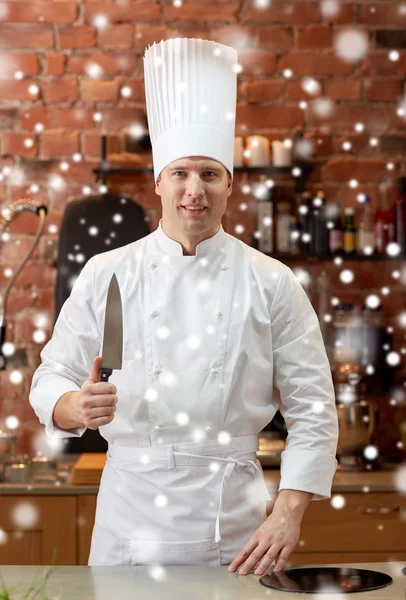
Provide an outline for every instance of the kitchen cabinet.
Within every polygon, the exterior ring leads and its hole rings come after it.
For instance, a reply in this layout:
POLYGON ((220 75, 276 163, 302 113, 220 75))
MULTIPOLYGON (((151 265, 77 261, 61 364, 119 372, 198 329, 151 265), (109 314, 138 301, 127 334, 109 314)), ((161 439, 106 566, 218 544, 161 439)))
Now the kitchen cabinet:
POLYGON ((8 495, 0 497, 0 530, 2 530, 0 542, 3 542, 4 534, 8 535, 4 543, 0 543, 0 565, 47 565, 51 563, 53 550, 56 550, 55 560, 56 564, 73 565, 77 564, 77 553, 76 548, 77 538, 76 531, 77 499, 75 495, 58 497, 53 495, 47 496, 8 495))
MULTIPOLYGON (((312 501, 307 508, 302 521, 299 541, 289 560, 293 564, 324 564, 354 562, 371 562, 389 560, 406 560, 406 495, 396 492, 351 493, 351 492, 340 494, 344 500, 343 508, 334 508, 330 500, 324 501, 312 501)), ((271 513, 272 504, 266 512, 271 513)))
MULTIPOLYGON (((341 496, 344 501, 342 508, 334 508, 330 499, 323 501, 312 501, 304 514, 299 541, 289 560, 292 565, 335 564, 363 562, 406 561, 406 495, 396 491, 393 481, 393 472, 364 473, 335 474, 331 499, 341 496), (364 485, 370 485, 372 490, 367 493, 361 491, 364 485)), ((23 484, 0 484, 0 565, 40 565, 51 564, 52 550, 56 548, 56 564, 87 566, 96 508, 98 486, 72 485, 49 486, 36 484, 30 488, 23 484), (27 525, 24 530, 15 523, 11 513, 19 506, 27 525), (36 520, 29 524, 28 519, 32 510, 38 515, 36 520), (2 543, 1 530, 8 534, 8 543, 2 543), (32 509, 23 506, 26 502, 32 509)), ((276 498, 280 475, 278 471, 264 469, 265 480, 272 497, 276 498)), ((272 511, 272 503, 268 503, 267 515, 272 511)))

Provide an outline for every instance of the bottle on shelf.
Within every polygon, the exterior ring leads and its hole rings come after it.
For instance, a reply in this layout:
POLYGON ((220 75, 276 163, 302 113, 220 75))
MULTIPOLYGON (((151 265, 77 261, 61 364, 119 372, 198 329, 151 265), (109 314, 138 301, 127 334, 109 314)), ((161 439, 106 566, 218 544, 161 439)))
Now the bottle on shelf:
POLYGON ((310 252, 311 242, 311 219, 312 207, 311 194, 305 191, 301 195, 301 199, 300 204, 298 208, 298 221, 300 225, 300 249, 301 253, 305 254, 310 252))
POLYGON ((352 254, 356 253, 356 230, 354 220, 354 209, 347 207, 344 212, 345 216, 344 242, 344 252, 347 254, 352 254))
POLYGON ((290 238, 289 253, 292 255, 299 255, 301 252, 300 240, 301 236, 301 224, 297 221, 291 222, 289 227, 290 233, 290 238))
MULTIPOLYGON (((267 190, 266 194, 261 196, 256 202, 257 228, 259 236, 256 245, 258 250, 264 253, 270 254, 274 252, 275 248, 274 239, 274 226, 273 222, 274 218, 274 205, 272 197, 272 189, 266 186, 267 190)), ((259 180, 261 185, 262 183, 265 189, 266 175, 260 175, 259 180)))
POLYGON ((329 217, 328 225, 330 222, 329 233, 329 252, 333 254, 339 253, 343 251, 344 245, 344 229, 341 216, 341 212, 340 205, 336 202, 329 206, 329 217))
POLYGON ((373 218, 369 196, 366 196, 362 205, 361 210, 356 237, 356 245, 358 254, 369 255, 373 254, 375 246, 374 235, 373 218))
POLYGON ((374 234, 375 252, 381 254, 385 252, 387 245, 395 240, 394 225, 395 220, 393 207, 390 206, 388 199, 388 194, 389 182, 386 180, 382 180, 378 185, 378 208, 375 214, 374 221, 374 234))
POLYGON ((289 253, 290 249, 290 225, 295 221, 294 217, 291 213, 291 207, 289 202, 284 201, 276 202, 275 227, 276 252, 281 253, 289 253))
POLYGON ((404 253, 406 250, 406 177, 401 177, 399 183, 399 191, 397 199, 395 203, 395 242, 400 246, 400 252, 404 253))
POLYGON ((318 255, 327 254, 329 246, 329 231, 327 227, 325 197, 325 193, 320 190, 312 201, 313 209, 311 216, 311 237, 310 252, 318 255))

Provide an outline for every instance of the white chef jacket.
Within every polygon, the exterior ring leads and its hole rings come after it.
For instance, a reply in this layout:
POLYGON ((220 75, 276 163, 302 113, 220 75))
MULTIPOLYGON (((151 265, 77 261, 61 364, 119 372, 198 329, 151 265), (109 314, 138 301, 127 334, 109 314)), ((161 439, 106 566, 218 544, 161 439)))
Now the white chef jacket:
POLYGON ((138 241, 91 258, 83 268, 59 314, 52 337, 41 352, 42 363, 34 373, 29 400, 48 434, 62 437, 81 436, 86 428, 66 431, 54 426, 52 416, 56 402, 66 391, 78 391, 90 373, 94 357, 101 354, 107 292, 112 275, 116 273, 123 304, 123 369, 113 371, 109 381, 116 385, 118 398, 114 421, 98 429, 109 444, 99 489, 88 566, 123 565, 195 565, 218 566, 230 563, 266 518, 265 502, 272 500, 256 461, 259 434, 280 408, 288 429, 286 448, 282 454, 280 488, 311 492, 313 501, 329 498, 337 463, 335 455, 338 438, 338 423, 331 372, 315 310, 290 268, 225 233, 222 226, 214 236, 199 243, 194 256, 184 256, 182 246, 164 233, 161 223, 156 231, 138 241))
POLYGON ((114 420, 98 430, 110 445, 147 447, 238 436, 257 435, 273 418, 279 408, 289 432, 281 459, 280 489, 292 489, 313 493, 312 500, 330 499, 332 481, 337 465, 338 422, 331 371, 316 314, 303 288, 290 268, 279 261, 260 252, 225 232, 222 226, 214 236, 198 243, 195 256, 183 255, 182 245, 165 235, 160 222, 156 230, 140 240, 90 258, 83 268, 59 314, 52 336, 40 354, 42 362, 34 374, 28 399, 48 435, 64 438, 83 435, 85 427, 67 431, 54 426, 52 415, 56 402, 66 392, 79 390, 89 375, 94 357, 101 354, 107 291, 111 277, 115 273, 120 287, 123 311, 123 369, 114 371, 109 380, 116 385, 118 401, 114 420))

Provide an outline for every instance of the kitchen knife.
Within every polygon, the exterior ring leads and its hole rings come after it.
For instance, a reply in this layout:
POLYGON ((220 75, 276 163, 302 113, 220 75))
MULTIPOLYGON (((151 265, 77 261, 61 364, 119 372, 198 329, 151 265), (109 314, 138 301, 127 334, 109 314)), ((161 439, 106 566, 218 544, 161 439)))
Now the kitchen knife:
POLYGON ((100 371, 100 381, 108 381, 112 373, 113 369, 121 370, 122 366, 123 338, 122 306, 120 290, 117 279, 115 274, 113 274, 109 286, 107 295, 105 315, 104 331, 102 351, 102 363, 100 371))

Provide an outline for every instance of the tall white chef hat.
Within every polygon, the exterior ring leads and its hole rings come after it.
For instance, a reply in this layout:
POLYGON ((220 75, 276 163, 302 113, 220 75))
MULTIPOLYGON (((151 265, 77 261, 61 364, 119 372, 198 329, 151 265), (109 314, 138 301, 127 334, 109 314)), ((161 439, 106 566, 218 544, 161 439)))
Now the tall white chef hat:
POLYGON ((238 54, 234 48, 215 42, 201 39, 175 38, 153 44, 145 50, 144 61, 144 71, 148 125, 152 148, 155 182, 163 169, 173 161, 183 157, 194 156, 205 156, 218 161, 224 165, 233 177, 235 120, 237 89, 237 76, 238 54))

